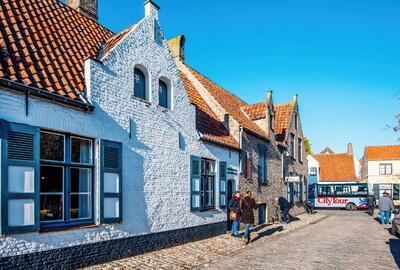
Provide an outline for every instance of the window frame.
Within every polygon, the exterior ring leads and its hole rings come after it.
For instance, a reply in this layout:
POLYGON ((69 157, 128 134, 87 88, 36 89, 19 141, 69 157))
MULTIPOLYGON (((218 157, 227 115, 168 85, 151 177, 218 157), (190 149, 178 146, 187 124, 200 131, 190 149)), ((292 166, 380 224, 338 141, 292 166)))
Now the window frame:
POLYGON ((295 135, 294 133, 290 133, 290 157, 293 159, 295 159, 296 148, 295 143, 295 135))
POLYGON ((260 184, 267 184, 268 182, 268 174, 267 163, 268 165, 267 158, 267 147, 263 145, 259 145, 258 148, 259 152, 258 163, 258 180, 260 184))
POLYGON ((316 167, 310 167, 310 176, 317 176, 318 170, 318 168, 316 167), (315 172, 314 170, 315 168, 315 172))
POLYGON ((393 168, 392 163, 380 163, 379 166, 379 175, 392 175, 393 173, 393 168), (381 168, 383 165, 383 173, 381 172, 381 168), (390 168, 390 173, 388 173, 388 168, 390 168))
POLYGON ((159 106, 165 109, 171 110, 171 106, 172 100, 170 100, 170 88, 169 84, 160 78, 158 82, 159 83, 158 86, 158 96, 159 100, 158 105, 159 106), (166 106, 162 105, 161 102, 161 94, 160 90, 161 88, 161 84, 163 84, 165 85, 165 89, 166 93, 165 92, 166 100, 166 106))
POLYGON ((299 162, 302 162, 303 161, 303 157, 302 153, 303 149, 302 144, 303 140, 300 138, 298 138, 297 145, 298 143, 297 148, 297 157, 299 162))
POLYGON ((145 71, 138 65, 134 67, 134 77, 133 96, 138 99, 145 101, 149 101, 150 95, 148 79, 148 76, 145 71), (136 75, 136 70, 137 70, 141 73, 142 73, 144 80, 144 97, 143 97, 136 95, 136 79, 137 73, 136 75))
MULTIPOLYGON (((40 229, 65 228, 83 225, 89 225, 94 224, 94 215, 95 217, 94 208, 94 199, 95 195, 94 193, 95 181, 94 174, 95 169, 94 160, 94 139, 87 137, 74 134, 54 131, 46 129, 40 129, 39 137, 41 133, 49 133, 64 136, 64 161, 43 160, 39 158, 40 168, 43 166, 56 166, 63 167, 63 203, 63 220, 51 221, 40 221, 40 229), (91 181, 90 186, 91 193, 90 204, 90 217, 84 218, 72 219, 70 216, 71 204, 70 206, 71 197, 70 187, 71 179, 71 168, 80 169, 90 169, 90 173, 89 180, 91 181), (86 140, 91 142, 90 149, 90 156, 91 164, 71 162, 72 152, 71 138, 86 140)), ((40 212, 40 196, 42 192, 40 192, 40 180, 39 183, 39 214, 40 212)))
POLYGON ((216 191, 217 193, 216 184, 216 170, 217 162, 213 159, 191 156, 190 161, 190 208, 192 212, 197 211, 207 211, 216 209, 216 191), (206 184, 205 177, 212 177, 213 181, 212 186, 212 205, 207 207, 206 196, 206 184), (213 162, 213 173, 209 174, 203 173, 202 168, 202 164, 203 160, 205 162, 209 161, 213 162), (200 184, 200 191, 193 191, 193 178, 199 178, 200 184), (199 170, 200 168, 199 174, 193 174, 193 161, 199 161, 199 170), (194 194, 196 196, 200 196, 200 203, 199 207, 193 207, 193 198, 194 194))
POLYGON ((227 190, 227 162, 221 161, 219 161, 219 205, 221 209, 225 209, 227 206, 227 196, 226 198, 227 190), (222 186, 223 182, 225 188, 223 192, 222 190, 222 186), (225 200, 222 200, 222 197, 225 196, 225 200))

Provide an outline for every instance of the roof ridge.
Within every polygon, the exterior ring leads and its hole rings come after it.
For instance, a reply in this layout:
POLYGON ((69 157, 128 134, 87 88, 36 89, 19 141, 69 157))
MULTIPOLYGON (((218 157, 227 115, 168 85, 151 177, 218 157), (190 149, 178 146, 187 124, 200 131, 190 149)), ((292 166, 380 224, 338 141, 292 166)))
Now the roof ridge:
POLYGON ((196 69, 192 67, 185 63, 184 64, 185 66, 193 70, 198 73, 205 78, 220 88, 236 98, 240 101, 247 105, 249 105, 249 104, 240 98, 236 95, 226 89, 217 83, 213 80, 209 78, 202 73, 200 72, 196 69))

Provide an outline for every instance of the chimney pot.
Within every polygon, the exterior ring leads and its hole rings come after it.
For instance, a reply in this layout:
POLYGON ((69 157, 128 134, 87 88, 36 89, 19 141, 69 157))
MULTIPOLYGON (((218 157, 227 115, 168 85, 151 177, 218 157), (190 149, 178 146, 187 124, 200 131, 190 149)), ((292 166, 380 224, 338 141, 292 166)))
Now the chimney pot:
POLYGON ((268 90, 267 93, 267 101, 271 100, 272 98, 273 91, 272 90, 268 90))
POLYGON ((76 10, 83 15, 95 21, 97 21, 98 17, 98 0, 67 0, 67 5, 76 10))
POLYGON ((160 8, 153 0, 146 0, 144 4, 145 8, 145 16, 151 16, 158 20, 158 15, 160 8))
POLYGON ((352 143, 348 143, 347 150, 347 154, 349 155, 353 155, 353 148, 352 143))
POLYGON ((293 101, 296 102, 298 101, 298 94, 295 94, 293 97, 293 101))

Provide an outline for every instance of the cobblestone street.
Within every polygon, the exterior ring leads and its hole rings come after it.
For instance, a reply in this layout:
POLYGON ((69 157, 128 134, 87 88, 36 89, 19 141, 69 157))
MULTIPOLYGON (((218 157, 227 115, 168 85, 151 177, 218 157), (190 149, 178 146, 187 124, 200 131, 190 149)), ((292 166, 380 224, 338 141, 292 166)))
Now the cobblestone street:
POLYGON ((396 262, 400 265, 400 240, 390 235, 388 231, 377 222, 363 212, 327 211, 319 211, 319 213, 311 216, 304 215, 298 220, 288 225, 276 224, 262 228, 252 233, 253 241, 249 246, 245 246, 241 239, 231 239, 230 235, 225 235, 133 257, 93 267, 88 269, 189 269, 193 268, 202 269, 352 269, 398 269, 396 262))
POLYGON ((271 241, 256 243, 250 248, 234 256, 227 257, 212 264, 203 266, 202 268, 213 269, 329 269, 397 269, 400 264, 400 240, 390 235, 388 231, 389 226, 384 227, 363 212, 329 211, 330 212, 319 211, 326 213, 330 216, 317 224, 316 224, 271 241))
POLYGON ((243 239, 234 239, 228 234, 183 245, 153 252, 100 265, 95 266, 87 269, 190 269, 223 259, 223 258, 242 251, 246 248, 252 248, 258 246, 257 243, 267 242, 274 238, 284 235, 290 232, 306 226, 324 218, 325 214, 316 214, 314 215, 304 215, 300 216, 298 221, 293 222, 289 224, 277 224, 271 225, 261 228, 257 228, 257 232, 252 232, 253 243, 246 247, 243 239))

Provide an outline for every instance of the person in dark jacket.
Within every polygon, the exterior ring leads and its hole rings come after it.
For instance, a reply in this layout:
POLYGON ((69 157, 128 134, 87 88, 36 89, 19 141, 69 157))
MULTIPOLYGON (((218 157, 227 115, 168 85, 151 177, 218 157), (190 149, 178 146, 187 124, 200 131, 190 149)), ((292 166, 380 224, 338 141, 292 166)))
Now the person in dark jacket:
POLYGON ((375 215, 374 214, 374 212, 376 204, 376 199, 374 195, 374 193, 371 193, 368 199, 368 214, 371 216, 375 215))
MULTIPOLYGON (((228 206, 230 211, 236 214, 236 219, 232 220, 232 224, 231 233, 232 237, 238 237, 239 218, 240 216, 240 198, 241 196, 240 191, 236 191, 232 198, 229 202, 229 204, 228 206)), ((232 214, 230 214, 230 217, 232 217, 232 214)))
POLYGON ((251 240, 250 235, 250 227, 254 222, 254 215, 253 211, 258 208, 258 206, 255 201, 252 197, 252 193, 249 191, 247 191, 245 196, 240 203, 241 215, 240 221, 244 224, 245 230, 244 237, 246 241, 246 244, 250 243, 251 240))
POLYGON ((281 212, 282 210, 283 220, 284 222, 289 223, 290 219, 289 211, 291 207, 291 205, 284 197, 280 197, 276 199, 278 205, 279 205, 281 212))

